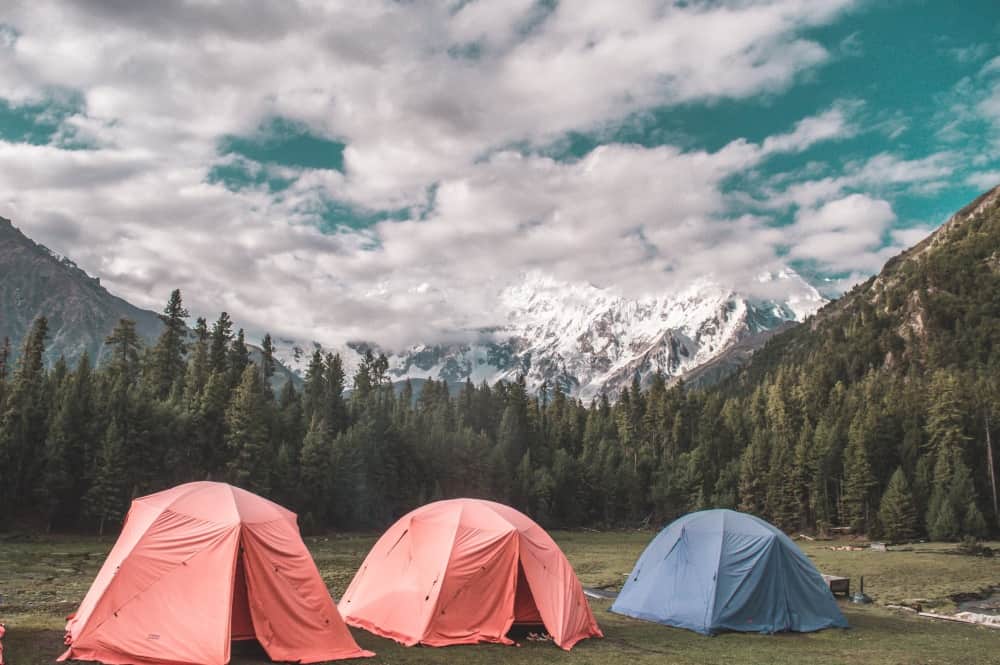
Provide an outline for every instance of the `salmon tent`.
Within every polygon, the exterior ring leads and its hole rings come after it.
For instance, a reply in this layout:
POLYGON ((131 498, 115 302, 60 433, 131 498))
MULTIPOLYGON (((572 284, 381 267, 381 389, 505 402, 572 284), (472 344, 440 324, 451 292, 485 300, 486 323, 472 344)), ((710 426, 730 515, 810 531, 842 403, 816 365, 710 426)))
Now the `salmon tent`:
POLYGON ((708 510, 689 514, 673 522, 657 535, 641 555, 611 609, 616 613, 709 634, 727 630, 772 633, 786 631, 806 632, 831 627, 848 627, 824 579, 806 556, 783 532, 759 518, 729 510, 708 510))
POLYGON ((229 662, 231 640, 256 639, 272 660, 308 663, 373 655, 360 649, 344 624, 299 533, 295 514, 261 497, 223 483, 194 482, 134 500, 119 537, 75 615, 67 622, 67 649, 59 660, 95 660, 114 665, 155 663, 219 665, 229 662))
POLYGON ((409 646, 419 644, 438 646, 484 642, 514 644, 506 635, 514 623, 543 624, 557 645, 567 650, 584 638, 602 636, 572 567, 551 537, 528 517, 510 507, 483 500, 457 499, 435 502, 412 511, 389 528, 370 551, 338 605, 347 623, 409 646))

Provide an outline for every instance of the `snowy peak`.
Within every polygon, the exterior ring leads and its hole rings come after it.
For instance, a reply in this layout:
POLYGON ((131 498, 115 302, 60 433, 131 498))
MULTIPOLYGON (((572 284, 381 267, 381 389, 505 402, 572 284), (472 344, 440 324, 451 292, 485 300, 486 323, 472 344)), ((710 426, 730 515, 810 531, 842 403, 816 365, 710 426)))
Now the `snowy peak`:
MULTIPOLYGON (((513 380, 523 374, 530 390, 557 383, 568 393, 587 401, 605 392, 613 398, 638 374, 645 383, 658 371, 673 379, 709 362, 747 340, 793 321, 801 321, 825 303, 820 294, 791 270, 761 276, 758 281, 786 295, 781 301, 743 296, 708 282, 693 284, 679 292, 633 299, 590 284, 565 283, 538 272, 526 274, 519 282, 504 289, 498 298, 507 322, 497 330, 481 331, 481 340, 462 344, 415 346, 401 352, 388 353, 391 374, 395 380, 433 378, 451 383, 513 380)), ((303 375, 314 349, 341 353, 347 372, 352 372, 369 345, 359 343, 329 348, 318 342, 303 344, 281 338, 276 352, 281 361, 303 375)))

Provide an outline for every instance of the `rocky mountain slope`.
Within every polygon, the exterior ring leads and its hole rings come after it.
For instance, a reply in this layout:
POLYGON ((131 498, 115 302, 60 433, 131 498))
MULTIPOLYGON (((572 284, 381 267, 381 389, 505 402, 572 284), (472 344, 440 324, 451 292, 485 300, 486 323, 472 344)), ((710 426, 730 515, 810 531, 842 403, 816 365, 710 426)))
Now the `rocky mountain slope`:
POLYGON ((103 351, 103 341, 121 317, 136 321, 137 332, 146 340, 155 339, 163 326, 155 312, 141 309, 110 293, 101 285, 98 278, 91 277, 68 258, 59 255, 25 236, 7 219, 0 218, 0 340, 8 336, 16 355, 22 339, 37 316, 43 314, 48 317, 49 329, 47 360, 53 363, 61 354, 73 364, 86 350, 94 360, 100 358, 103 351))
POLYGON ((992 350, 1000 346, 1000 186, 978 197, 920 243, 889 260, 881 272, 818 311, 808 325, 796 327, 773 337, 746 367, 736 383, 753 387, 778 366, 804 366, 823 365, 838 375, 859 376, 872 369, 906 372, 945 367, 989 368, 996 357, 992 350))
MULTIPOLYGON (((106 352, 104 341, 122 317, 135 321, 138 334, 148 344, 153 344, 161 333, 163 325, 157 313, 139 308, 107 291, 97 278, 90 276, 71 260, 28 238, 7 219, 0 218, 0 341, 9 337, 14 355, 18 353, 23 338, 38 315, 46 315, 49 326, 45 360, 51 365, 62 355, 72 366, 86 352, 100 363, 106 352)), ((281 365, 277 370, 273 383, 277 386, 289 379, 298 380, 297 375, 281 365)), ((259 358, 260 348, 250 345, 251 357, 259 358)))

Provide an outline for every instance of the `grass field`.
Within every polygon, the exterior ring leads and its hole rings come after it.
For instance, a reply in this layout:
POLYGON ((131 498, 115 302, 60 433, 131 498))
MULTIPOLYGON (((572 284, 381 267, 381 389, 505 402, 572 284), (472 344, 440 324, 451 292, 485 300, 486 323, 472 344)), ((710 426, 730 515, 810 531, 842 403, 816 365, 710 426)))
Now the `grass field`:
MULTIPOLYGON (((711 637, 620 617, 607 611, 609 601, 591 602, 606 639, 585 641, 567 654, 550 643, 526 642, 520 648, 489 645, 443 648, 406 648, 361 631, 353 631, 361 646, 379 653, 372 663, 544 663, 617 664, 632 663, 741 665, 745 664, 864 663, 917 665, 1000 663, 1000 630, 934 621, 883 608, 883 604, 917 600, 940 611, 952 609, 951 595, 1000 586, 1000 557, 990 559, 949 554, 953 545, 918 545, 910 552, 831 551, 826 543, 803 543, 803 548, 823 572, 851 577, 853 590, 860 575, 865 575, 865 591, 878 601, 874 606, 841 605, 853 629, 782 635, 728 634, 711 637)), ((6 656, 10 665, 33 665, 52 662, 61 651, 64 619, 78 605, 112 543, 112 539, 47 538, 30 540, 0 540, 0 621, 7 623, 6 656)), ((646 532, 554 532, 585 586, 619 585, 653 534, 646 532)), ((375 538, 371 536, 349 536, 306 539, 324 578, 335 597, 344 590, 375 538)), ((234 650, 234 664, 267 662, 245 644, 234 650)))

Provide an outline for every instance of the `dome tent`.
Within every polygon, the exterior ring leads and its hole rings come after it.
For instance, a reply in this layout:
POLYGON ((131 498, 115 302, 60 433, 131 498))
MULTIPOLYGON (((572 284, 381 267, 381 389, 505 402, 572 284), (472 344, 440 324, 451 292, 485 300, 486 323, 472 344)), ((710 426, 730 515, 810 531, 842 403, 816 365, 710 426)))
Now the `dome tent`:
POLYGON ((568 650, 581 639, 602 636, 572 567, 551 537, 528 517, 507 506, 483 500, 459 499, 434 502, 410 512, 389 528, 373 547, 338 604, 347 623, 407 645, 441 646, 485 642, 512 644, 507 634, 514 623, 542 623, 559 647, 568 650))
POLYGON ((67 650, 59 660, 96 660, 113 665, 153 663, 223 665, 229 661, 231 640, 257 639, 272 660, 307 663, 374 655, 360 649, 344 624, 300 536, 295 514, 261 497, 223 483, 194 482, 134 500, 119 537, 80 606, 67 625, 67 650))
POLYGON ((729 510, 707 510, 686 515, 670 524, 657 535, 641 555, 611 609, 616 613, 709 634, 725 631, 738 631, 772 633, 786 631, 806 632, 832 627, 848 627, 826 583, 811 562, 785 534, 765 521, 753 516, 729 510))

